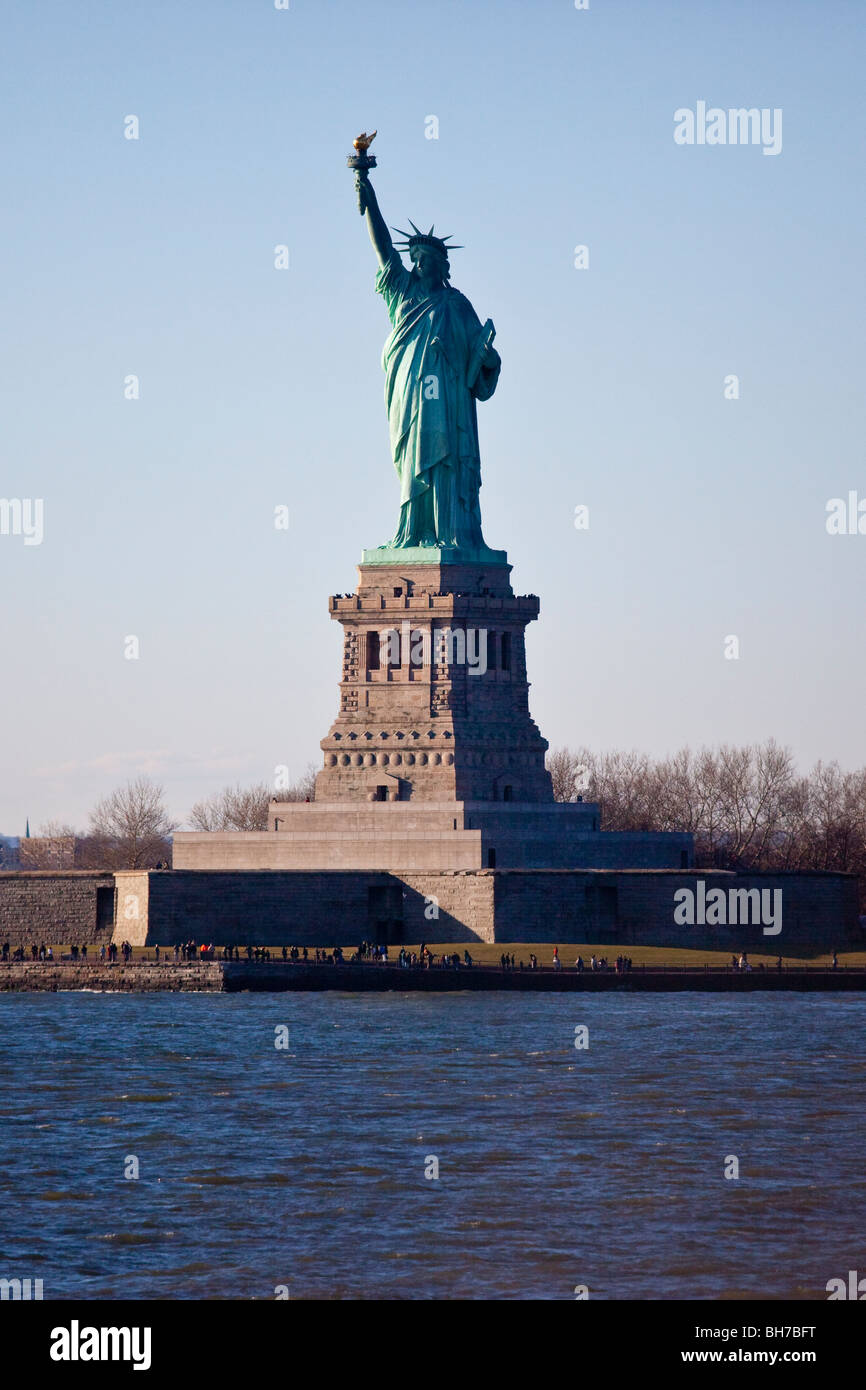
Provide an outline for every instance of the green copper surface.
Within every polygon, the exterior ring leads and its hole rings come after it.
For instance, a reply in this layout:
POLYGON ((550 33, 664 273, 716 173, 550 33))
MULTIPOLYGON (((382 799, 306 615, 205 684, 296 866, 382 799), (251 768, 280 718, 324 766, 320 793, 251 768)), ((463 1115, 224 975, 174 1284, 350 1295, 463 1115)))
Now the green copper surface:
POLYGON ((395 545, 391 544, 362 551, 362 564, 367 565, 385 564, 390 565, 508 565, 507 554, 505 550, 492 550, 483 545, 479 548, 395 545))
POLYGON ((359 200, 379 262, 375 288, 384 300, 392 327, 382 354, 392 457, 400 484, 400 513, 397 531, 388 546, 364 552, 365 563, 409 563, 408 552, 425 556, 410 563, 507 563, 504 551, 489 551, 482 536, 479 497, 481 482, 476 403, 494 395, 502 361, 492 344, 495 331, 489 319, 483 326, 468 299, 448 283, 450 271, 446 241, 430 233, 405 234, 413 269, 406 269, 382 218, 366 167, 355 170, 359 200))

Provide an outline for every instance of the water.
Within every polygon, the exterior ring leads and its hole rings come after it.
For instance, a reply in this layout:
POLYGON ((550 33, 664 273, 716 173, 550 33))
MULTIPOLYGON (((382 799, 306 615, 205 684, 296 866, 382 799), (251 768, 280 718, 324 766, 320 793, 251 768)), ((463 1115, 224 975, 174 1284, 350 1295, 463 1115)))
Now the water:
POLYGON ((538 995, 105 995, 78 993, 0 998, 0 1276, 43 1278, 45 1297, 272 1299, 281 1284, 293 1298, 573 1298, 575 1285, 587 1284, 592 1298, 826 1297, 826 1280, 866 1266, 862 1124, 866 1003, 854 996, 538 995), (575 1024, 589 1027, 589 1050, 574 1049, 575 1024), (740 1180, 723 1177, 728 1155, 739 1158, 740 1180), (123 1178, 127 1155, 139 1159, 139 1179, 123 1178), (289 1026, 289 1049, 274 1048, 280 1025, 289 1026), (431 1154, 439 1159, 439 1180, 423 1176, 431 1154))

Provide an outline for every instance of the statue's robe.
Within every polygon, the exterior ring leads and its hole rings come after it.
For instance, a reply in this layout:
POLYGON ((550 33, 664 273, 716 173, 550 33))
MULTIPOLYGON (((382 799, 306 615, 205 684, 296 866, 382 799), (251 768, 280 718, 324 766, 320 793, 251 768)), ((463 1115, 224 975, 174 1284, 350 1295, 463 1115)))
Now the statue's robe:
POLYGON ((500 365, 476 371, 484 335, 481 323, 466 297, 447 285, 428 293, 422 289, 415 271, 408 272, 394 249, 377 274, 376 288, 385 301, 393 328, 381 356, 386 378, 385 394, 393 459, 401 484, 401 510, 398 530, 391 544, 398 547, 422 545, 484 549, 479 506, 480 464, 475 400, 487 400, 496 388, 500 365))

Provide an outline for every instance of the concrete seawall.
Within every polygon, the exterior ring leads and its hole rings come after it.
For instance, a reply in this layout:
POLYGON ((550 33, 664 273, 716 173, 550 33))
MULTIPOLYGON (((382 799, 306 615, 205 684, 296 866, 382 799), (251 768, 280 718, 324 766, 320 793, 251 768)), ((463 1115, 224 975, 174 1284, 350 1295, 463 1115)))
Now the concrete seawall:
POLYGON ((36 961, 0 965, 0 992, 49 992, 86 990, 100 992, 222 992, 225 988, 222 963, 213 962, 170 965, 142 964, 121 964, 43 963, 36 961))
POLYGON ((149 963, 122 965, 23 962, 0 966, 0 992, 48 992, 86 990, 97 992, 267 992, 335 990, 349 992, 446 992, 459 991, 600 992, 686 991, 750 993, 756 991, 866 991, 866 969, 813 969, 757 970, 742 973, 720 968, 660 969, 636 968, 627 973, 541 969, 534 971, 506 970, 496 967, 405 969, 395 965, 216 962, 160 965, 149 963))
POLYGON ((480 966, 458 969, 436 968, 427 969, 369 965, 301 966, 296 965, 227 963, 224 986, 227 991, 309 990, 450 992, 463 990, 540 992, 663 991, 751 992, 755 990, 866 990, 866 970, 803 970, 735 972, 724 970, 666 970, 634 969, 627 973, 543 969, 522 971, 480 966))

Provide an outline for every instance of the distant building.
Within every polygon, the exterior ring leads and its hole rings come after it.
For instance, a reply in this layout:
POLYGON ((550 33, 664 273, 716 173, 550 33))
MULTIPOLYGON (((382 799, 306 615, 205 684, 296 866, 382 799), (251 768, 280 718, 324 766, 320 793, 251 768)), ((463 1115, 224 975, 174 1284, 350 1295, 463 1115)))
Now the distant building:
POLYGON ((10 870, 20 867, 19 852, 20 837, 0 836, 0 869, 10 870))
MULTIPOLYGON (((91 836, 70 834, 57 836, 0 837, 0 872, 95 870, 99 871, 126 866, 126 857, 122 846, 91 836)), ((170 869, 172 862, 172 842, 170 837, 164 840, 152 840, 142 856, 141 870, 145 871, 154 868, 170 869)))
POLYGON ((78 867, 76 862, 78 842, 75 836, 55 836, 47 837, 35 836, 20 840, 18 850, 18 867, 23 870, 38 869, 69 869, 78 867))

